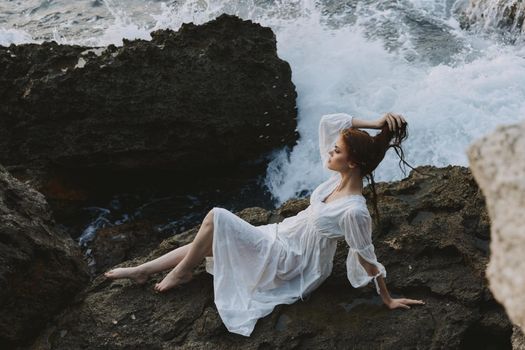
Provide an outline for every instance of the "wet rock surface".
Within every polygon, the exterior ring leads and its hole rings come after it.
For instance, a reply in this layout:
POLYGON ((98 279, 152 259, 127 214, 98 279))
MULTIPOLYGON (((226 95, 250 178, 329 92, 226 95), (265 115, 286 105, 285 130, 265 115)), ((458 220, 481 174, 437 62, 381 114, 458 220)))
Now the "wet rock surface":
POLYGON ((0 337, 0 349, 10 349, 17 345, 30 343, 52 317, 70 302, 76 293, 85 287, 89 280, 86 263, 76 243, 53 221, 50 209, 43 195, 10 175, 4 167, 0 166, 0 337))
POLYGON ((523 40, 523 33, 525 29, 525 2, 518 0, 470 0, 461 14, 460 19, 460 23, 463 28, 480 27, 487 31, 501 30, 507 40, 514 41, 519 40, 521 35, 521 40, 523 40))
MULTIPOLYGON (((332 275, 303 302, 299 301, 291 305, 280 305, 268 316, 259 320, 250 338, 228 333, 213 304, 213 277, 205 272, 203 263, 196 269, 193 281, 161 294, 154 292, 153 285, 162 279, 165 273, 155 275, 143 286, 128 280, 109 281, 100 274, 76 299, 73 305, 59 315, 33 345, 33 349, 103 348, 112 349, 135 348, 167 349, 176 347, 205 349, 326 348, 365 348, 486 349, 490 348, 507 349, 511 347, 512 325, 502 307, 492 296, 484 273, 488 261, 490 224, 483 196, 468 168, 453 166, 438 168, 428 166, 416 168, 425 175, 412 171, 408 177, 398 182, 376 184, 382 221, 373 231, 376 254, 387 270, 387 285, 393 297, 405 297, 424 300, 427 305, 415 305, 409 310, 390 310, 383 305, 372 283, 363 288, 353 289, 347 280, 345 262, 347 248, 344 240, 339 242, 332 275)), ((308 206, 308 199, 289 200, 274 212, 254 207, 235 213, 254 225, 280 221, 308 206)), ((131 266, 157 257, 191 241, 199 226, 165 240, 149 254, 124 262, 119 266, 131 266)), ((367 186, 365 194, 371 206, 371 194, 367 186)), ((375 212, 369 207, 372 217, 375 212)))

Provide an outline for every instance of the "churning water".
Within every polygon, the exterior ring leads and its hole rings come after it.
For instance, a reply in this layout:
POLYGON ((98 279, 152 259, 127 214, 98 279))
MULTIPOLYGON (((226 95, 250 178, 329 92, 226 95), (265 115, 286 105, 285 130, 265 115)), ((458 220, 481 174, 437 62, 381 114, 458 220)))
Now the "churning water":
MULTIPOLYGON (((151 39, 149 32, 162 28, 178 29, 185 22, 204 23, 223 13, 234 14, 272 28, 276 35, 279 56, 291 64, 293 82, 297 88, 298 130, 301 136, 293 150, 276 150, 267 170, 265 182, 277 205, 290 198, 309 194, 326 176, 321 166, 317 143, 318 121, 324 113, 346 112, 358 118, 374 119, 389 111, 403 114, 409 123, 409 137, 404 146, 406 160, 413 165, 468 165, 465 151, 471 141, 495 129, 498 125, 514 123, 525 118, 525 47, 520 40, 508 41, 504 36, 477 30, 475 25, 468 30, 460 28, 459 18, 468 1, 462 0, 302 1, 238 0, 233 1, 197 0, 180 1, 98 0, 69 1, 65 0, 0 0, 0 45, 54 40, 59 43, 104 46, 109 44, 122 45, 122 38, 151 39)), ((405 177, 399 168, 397 155, 392 149, 375 172, 376 181, 396 180, 405 177)), ((477 11, 489 11, 483 7, 477 11)))

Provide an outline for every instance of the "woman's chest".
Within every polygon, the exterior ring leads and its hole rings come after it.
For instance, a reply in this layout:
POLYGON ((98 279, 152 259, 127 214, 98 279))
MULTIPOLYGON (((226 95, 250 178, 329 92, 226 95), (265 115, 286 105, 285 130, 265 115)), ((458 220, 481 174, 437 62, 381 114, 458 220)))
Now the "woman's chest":
POLYGON ((341 231, 339 223, 340 217, 341 219, 342 210, 339 208, 330 209, 322 205, 318 205, 314 203, 311 207, 310 214, 308 220, 310 225, 319 233, 325 236, 329 236, 329 237, 341 235, 341 231))
POLYGON ((312 193, 310 197, 310 203, 309 222, 317 231, 324 235, 332 235, 339 236, 344 234, 341 230, 340 221, 342 217, 351 207, 361 205, 363 204, 364 198, 357 196, 348 196, 337 198, 333 198, 326 202, 324 202, 329 195, 333 190, 334 186, 337 185, 337 179, 331 178, 317 187, 312 193))

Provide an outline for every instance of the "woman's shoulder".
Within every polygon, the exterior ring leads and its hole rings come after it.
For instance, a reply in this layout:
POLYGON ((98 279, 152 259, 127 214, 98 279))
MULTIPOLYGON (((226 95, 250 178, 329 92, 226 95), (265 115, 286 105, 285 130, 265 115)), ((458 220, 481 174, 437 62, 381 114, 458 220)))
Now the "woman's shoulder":
POLYGON ((366 203, 366 199, 364 196, 360 195, 356 195, 351 197, 353 199, 349 203, 345 208, 343 212, 347 215, 351 215, 356 216, 361 215, 366 216, 370 216, 370 214, 366 203))

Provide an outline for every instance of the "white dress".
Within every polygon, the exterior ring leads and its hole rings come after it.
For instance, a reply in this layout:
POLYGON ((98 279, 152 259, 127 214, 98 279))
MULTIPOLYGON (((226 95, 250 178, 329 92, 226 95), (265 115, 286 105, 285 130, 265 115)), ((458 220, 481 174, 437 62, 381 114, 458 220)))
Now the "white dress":
MULTIPOLYGON (((223 208, 214 207, 213 257, 206 257, 206 270, 213 275, 215 303, 219 314, 227 329, 231 332, 247 336, 251 334, 258 319, 267 315, 279 304, 291 304, 316 289, 331 273, 337 240, 345 239, 349 247, 346 263, 348 280, 353 287, 363 287, 373 280, 378 294, 380 293, 376 278, 380 275, 386 278, 386 269, 377 260, 372 242, 372 222, 363 195, 349 195, 332 200, 326 203, 322 201, 338 186, 341 178, 340 173, 334 171, 332 176, 311 193, 309 206, 294 216, 286 218, 279 223, 255 226, 223 208), (365 259, 379 268, 379 274, 370 277, 358 260, 358 252, 365 259)), ((344 112, 322 116, 319 126, 319 142, 321 158, 325 169, 329 151, 333 148, 340 130, 351 126, 352 117, 344 112)))

